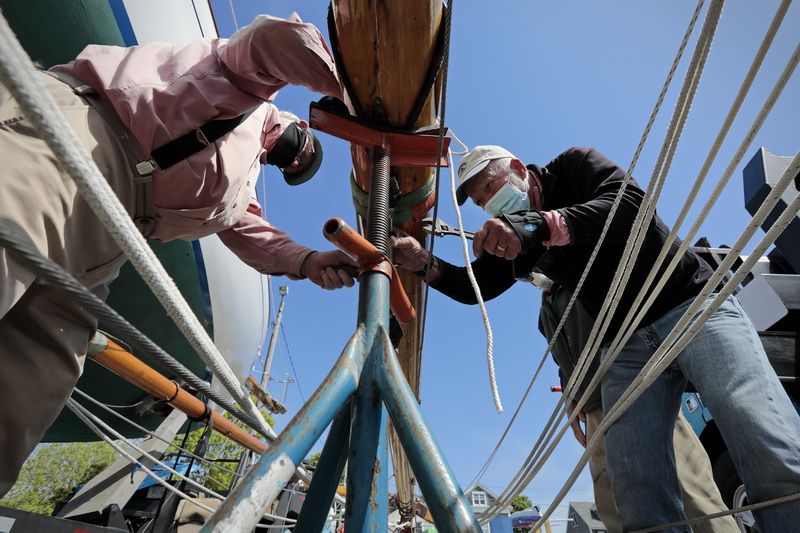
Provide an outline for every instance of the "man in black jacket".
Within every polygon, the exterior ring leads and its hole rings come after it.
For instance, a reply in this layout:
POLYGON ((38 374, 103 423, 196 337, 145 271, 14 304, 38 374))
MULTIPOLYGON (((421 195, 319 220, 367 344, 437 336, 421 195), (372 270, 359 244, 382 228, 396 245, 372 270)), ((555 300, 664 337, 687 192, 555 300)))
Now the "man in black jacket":
MULTIPOLYGON (((768 362, 757 335, 739 303, 731 296, 661 375, 606 433, 606 453, 622 529, 628 531, 684 520, 672 446, 673 430, 687 378, 693 382, 715 417, 747 488, 750 502, 759 502, 800 492, 800 419, 768 362)), ((473 269, 485 300, 498 296, 535 267, 568 289, 575 290, 626 175, 624 170, 592 148, 570 148, 543 167, 525 164, 499 146, 478 146, 460 161, 458 199, 462 205, 468 197, 492 216, 475 234, 473 269)), ((603 407, 613 406, 655 352, 711 276, 713 269, 692 251, 686 251, 602 382, 603 407)), ((619 206, 578 297, 586 310, 597 316, 609 289, 644 194, 635 181, 627 183, 619 206)), ((462 303, 477 303, 465 270, 434 257, 428 269, 428 253, 411 237, 399 235, 392 238, 396 262, 422 276, 435 289, 462 303)), ((647 224, 644 240, 604 340, 603 354, 623 321, 667 239, 669 229, 656 214, 647 224)), ((800 531, 800 499, 754 511, 762 531, 800 531)), ((679 239, 669 245, 669 259, 679 251, 679 239)))

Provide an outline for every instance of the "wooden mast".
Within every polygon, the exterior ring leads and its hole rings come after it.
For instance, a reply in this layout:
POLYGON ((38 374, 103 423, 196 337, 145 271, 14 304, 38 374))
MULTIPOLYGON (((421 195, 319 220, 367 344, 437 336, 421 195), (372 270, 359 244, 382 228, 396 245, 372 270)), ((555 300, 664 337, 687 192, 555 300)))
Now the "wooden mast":
MULTIPOLYGON (((425 90, 430 68, 435 58, 442 16, 442 2, 426 0, 332 0, 335 34, 340 72, 347 78, 351 111, 373 122, 401 128, 431 126, 436 124, 435 88, 430 88, 418 117, 412 117, 421 92, 425 90)), ((410 300, 417 312, 416 319, 404 327, 404 334, 399 347, 399 360, 411 388, 419 400, 422 331, 425 318, 424 311, 425 286, 413 273, 401 269, 400 276, 410 300)), ((399 502, 413 505, 412 473, 393 430, 390 439, 399 502)), ((422 187, 434 178, 434 169, 423 167, 391 167, 391 174, 396 180, 402 194, 407 194, 422 187)), ((372 160, 367 149, 351 143, 355 180, 362 191, 369 192, 372 160)), ((399 226, 422 243, 426 243, 426 235, 422 230, 419 219, 423 218, 427 209, 422 209, 423 214, 399 226)))

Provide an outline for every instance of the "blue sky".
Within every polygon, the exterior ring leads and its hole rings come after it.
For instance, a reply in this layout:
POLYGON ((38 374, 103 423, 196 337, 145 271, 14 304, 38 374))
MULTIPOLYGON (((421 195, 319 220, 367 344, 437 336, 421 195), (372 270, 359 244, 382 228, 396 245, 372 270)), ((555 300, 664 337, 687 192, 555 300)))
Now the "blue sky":
MULTIPOLYGON (((570 146, 593 146, 627 169, 694 9, 695 2, 589 1, 531 2, 500 0, 489 2, 458 0, 454 5, 446 123, 470 148, 480 144, 501 144, 526 163, 544 164, 570 146)), ((466 486, 475 476, 498 441, 547 347, 536 329, 539 303, 538 289, 519 284, 486 306, 493 327, 496 374, 505 413, 495 413, 489 388, 485 352, 486 337, 478 307, 462 306, 431 290, 429 299, 421 384, 421 408, 459 482, 466 486)), ((670 225, 678 214, 779 4, 778 0, 733 1, 726 5, 702 81, 659 204, 659 214, 670 225)), ((290 414, 275 417, 279 430, 318 386, 355 328, 357 290, 325 292, 308 283, 273 278, 275 301, 279 284, 289 286, 284 318, 286 344, 281 337, 272 374, 289 373, 296 381, 288 389, 286 401, 290 414)), ((335 215, 356 224, 347 181, 351 163, 347 144, 321 133, 326 158, 316 178, 302 187, 289 188, 275 171, 266 170, 266 217, 302 244, 319 249, 331 248, 320 232, 324 222, 335 215)), ((714 245, 733 244, 750 218, 743 206, 741 169, 762 145, 775 154, 793 156, 800 145, 800 80, 794 75, 701 231, 714 245)), ((548 389, 558 382, 555 365, 549 361, 502 448, 481 482, 499 494, 521 466, 559 398, 548 389)), ((800 5, 792 7, 707 181, 716 183, 797 44, 796 28, 800 27, 800 5)), ((327 34, 326 0, 232 0, 240 26, 262 12, 286 18, 293 10, 327 34)), ((548 506, 582 451, 568 433, 544 470, 524 492, 536 505, 548 506)), ((648 182, 702 19, 698 25, 634 175, 643 185, 648 182)), ((320 97, 303 88, 289 87, 280 92, 275 104, 306 117, 309 102, 320 97)), ((589 476, 584 473, 553 517, 566 518, 566 502, 593 500, 589 476)), ((435 253, 456 264, 464 263, 458 238, 438 239, 435 253)), ((222 36, 234 30, 229 0, 211 0, 222 36)), ((453 226, 456 222, 446 180, 442 182, 439 216, 453 226)), ((477 207, 463 206, 464 228, 475 231, 487 217, 477 207)), ((280 399, 284 386, 273 384, 272 394, 280 399)), ((711 186, 706 185, 700 197, 704 203, 711 186)), ((563 523, 555 523, 554 531, 563 531, 563 523)))

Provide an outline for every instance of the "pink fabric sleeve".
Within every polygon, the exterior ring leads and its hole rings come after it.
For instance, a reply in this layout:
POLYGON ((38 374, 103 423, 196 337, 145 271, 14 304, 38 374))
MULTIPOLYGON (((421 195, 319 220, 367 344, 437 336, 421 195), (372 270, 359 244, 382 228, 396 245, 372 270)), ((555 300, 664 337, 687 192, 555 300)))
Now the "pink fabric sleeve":
POLYGON ((541 214, 547 223, 550 229, 550 239, 541 243, 546 246, 561 246, 569 244, 571 240, 569 229, 563 216, 557 211, 542 211, 541 214))
POLYGON ((320 32, 314 25, 302 23, 298 15, 294 13, 286 20, 266 15, 259 15, 249 25, 234 33, 228 41, 219 48, 218 56, 233 77, 234 83, 242 89, 266 101, 271 101, 276 92, 287 84, 303 85, 312 91, 342 99, 342 92, 333 58, 320 32))
POLYGON ((299 272, 303 261, 313 250, 300 245, 295 242, 284 232, 273 226, 261 217, 261 206, 253 198, 249 205, 247 211, 237 224, 232 227, 217 233, 222 242, 238 256, 244 262, 262 274, 286 275, 292 279, 303 279, 299 272))

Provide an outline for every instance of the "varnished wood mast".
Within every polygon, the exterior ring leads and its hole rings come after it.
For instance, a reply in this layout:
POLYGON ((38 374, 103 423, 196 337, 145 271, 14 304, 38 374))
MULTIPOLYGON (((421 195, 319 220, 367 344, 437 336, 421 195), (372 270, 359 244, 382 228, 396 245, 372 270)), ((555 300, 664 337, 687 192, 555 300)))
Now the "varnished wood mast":
MULTIPOLYGON (((358 105, 362 114, 371 121, 398 127, 407 126, 435 56, 436 46, 442 20, 442 2, 433 0, 333 0, 333 11, 340 68, 348 78, 354 106, 358 105)), ((419 399, 422 326, 424 322, 424 285, 415 274, 401 270, 401 279, 411 302, 417 312, 416 319, 405 327, 399 351, 400 363, 415 394, 419 399)), ((420 188, 434 177, 434 169, 422 167, 392 167, 391 172, 396 178, 401 192, 405 194, 420 188)), ((398 496, 406 503, 411 496, 410 469, 404 459, 396 459, 399 445, 393 433, 391 438, 398 496)), ((361 147, 351 144, 351 149, 356 181, 362 190, 369 192, 371 169, 369 152, 361 147)), ((413 128, 435 125, 435 88, 429 94, 413 128)), ((417 219, 400 226, 424 244, 425 236, 417 219)))

